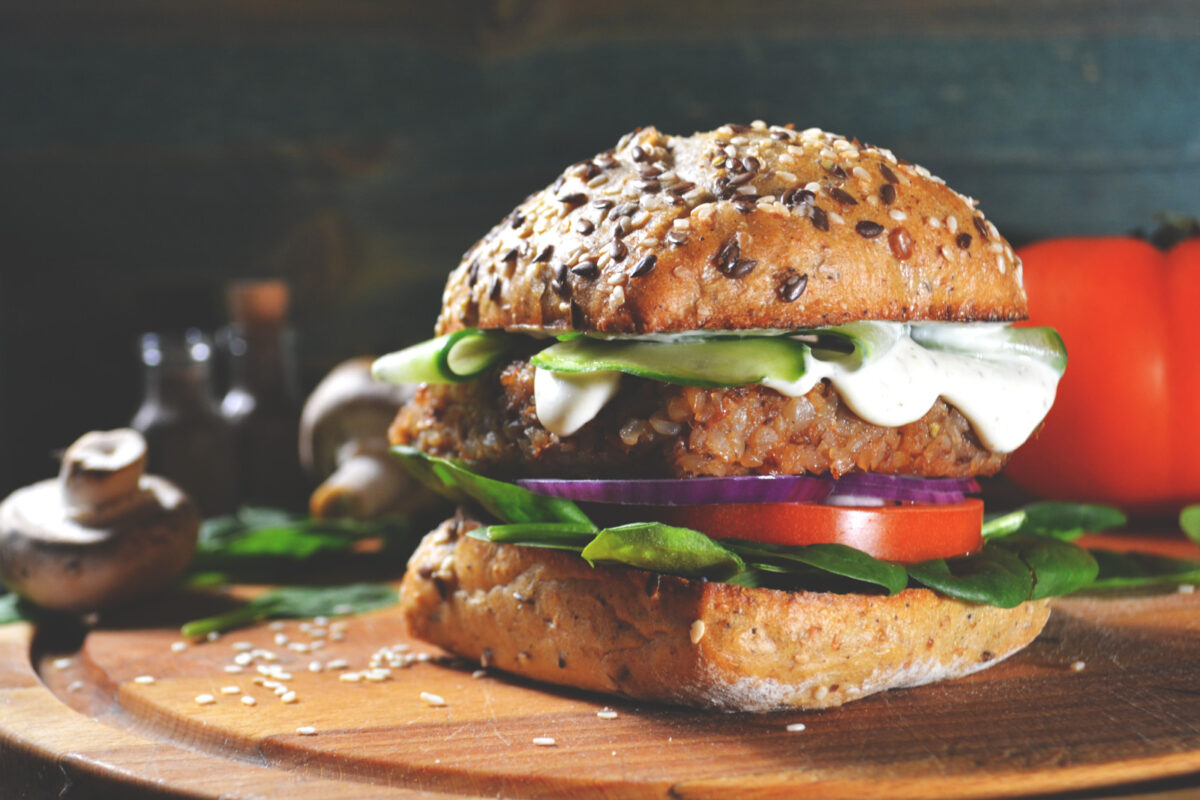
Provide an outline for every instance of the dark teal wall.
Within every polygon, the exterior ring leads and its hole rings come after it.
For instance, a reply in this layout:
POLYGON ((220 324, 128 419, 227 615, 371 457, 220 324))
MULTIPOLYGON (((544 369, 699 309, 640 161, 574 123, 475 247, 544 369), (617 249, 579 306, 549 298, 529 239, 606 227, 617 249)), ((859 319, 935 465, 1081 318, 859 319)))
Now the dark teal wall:
POLYGON ((25 1, 0 3, 0 450, 0 491, 51 470, 48 453, 86 429, 124 423, 138 401, 133 339, 144 329, 187 323, 214 327, 222 320, 221 285, 244 275, 283 275, 293 286, 307 384, 342 357, 401 344, 430 330, 444 275, 472 241, 527 193, 551 180, 564 165, 609 146, 627 129, 650 123, 676 133, 754 119, 815 125, 889 146, 981 200, 985 212, 1017 243, 1051 235, 1120 232, 1151 227, 1160 211, 1200 215, 1200 4, 1164 2, 1051 2, 693 3, 689 4, 506 2, 429 3, 371 2, 146 3, 109 0, 88 4, 25 1))

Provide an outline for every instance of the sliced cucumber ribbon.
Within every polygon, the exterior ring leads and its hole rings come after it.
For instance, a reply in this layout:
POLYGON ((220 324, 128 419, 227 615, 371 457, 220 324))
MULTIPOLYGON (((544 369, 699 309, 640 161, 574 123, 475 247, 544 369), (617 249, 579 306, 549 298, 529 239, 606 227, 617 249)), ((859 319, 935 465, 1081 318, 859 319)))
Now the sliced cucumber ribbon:
POLYGON ((786 380, 796 380, 803 376, 809 344, 786 337, 687 339, 672 342, 627 340, 604 340, 582 337, 552 345, 536 354, 531 360, 535 367, 561 373, 580 373, 602 371, 615 371, 670 383, 701 387, 716 387, 755 384, 770 376, 782 376, 786 380))
POLYGON ((499 361, 515 341, 509 334, 498 331, 482 331, 475 329, 463 329, 381 357, 372 364, 372 375, 376 380, 392 383, 450 383, 470 380, 478 376, 499 361))
MULTIPOLYGON (((907 334, 922 348, 958 353, 993 362, 1024 358, 1039 362, 1061 374, 1066 364, 1066 350, 1059 335, 1051 328, 1013 328, 1004 324, 898 323, 862 321, 836 327, 787 332, 757 332, 747 335, 732 332, 692 333, 671 337, 655 336, 602 338, 585 334, 562 339, 539 351, 531 360, 536 367, 558 373, 614 371, 670 383, 706 387, 795 383, 805 376, 810 359, 837 361, 850 370, 883 357, 907 334)), ((379 358, 372 368, 376 379, 396 383, 416 382, 447 383, 471 380, 499 361, 521 334, 464 329, 379 358)))

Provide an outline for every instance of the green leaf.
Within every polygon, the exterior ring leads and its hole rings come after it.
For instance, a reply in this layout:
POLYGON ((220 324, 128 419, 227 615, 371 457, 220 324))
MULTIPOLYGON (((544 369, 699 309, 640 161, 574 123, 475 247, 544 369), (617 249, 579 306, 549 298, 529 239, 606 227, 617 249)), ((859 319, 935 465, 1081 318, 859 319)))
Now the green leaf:
POLYGON ((428 455, 416 448, 407 446, 395 446, 392 451, 412 474, 429 488, 458 503, 475 502, 504 523, 557 522, 576 523, 591 526, 591 522, 575 503, 569 500, 536 494, 517 485, 480 476, 451 461, 428 455))
POLYGON ((1200 583, 1200 562, 1139 552, 1121 552, 1104 549, 1094 549, 1089 551, 1099 565, 1098 577, 1086 588, 1102 590, 1188 583, 1200 583))
POLYGON ((1200 544, 1200 503, 1186 507, 1181 511, 1179 519, 1180 526, 1184 533, 1193 541, 1200 544))
POLYGON ((186 623, 181 629, 182 635, 190 637, 201 637, 213 632, 220 632, 251 624, 267 618, 303 618, 321 616, 339 616, 360 613, 394 604, 398 601, 398 592, 394 587, 384 584, 356 583, 341 586, 325 587, 282 587, 265 593, 227 613, 186 623))
POLYGON ((724 539, 722 543, 756 568, 779 572, 803 573, 808 570, 796 570, 797 565, 814 569, 862 582, 881 586, 890 594, 895 594, 907 587, 908 577, 905 568, 895 563, 878 560, 859 550, 840 544, 820 544, 800 546, 775 545, 744 540, 724 539))
POLYGON ((516 523, 518 524, 494 525, 473 529, 466 535, 484 541, 506 544, 566 550, 578 553, 595 537, 597 531, 594 526, 577 523, 516 523))
POLYGON ((1011 609, 1030 598, 1033 590, 1033 579, 1029 569, 1016 553, 999 547, 986 546, 978 553, 965 557, 950 559, 935 559, 908 566, 908 574, 916 581, 949 597, 1011 609))
POLYGON ((745 566, 741 558, 702 533, 689 529, 652 523, 637 523, 601 530, 582 551, 581 556, 591 563, 613 563, 685 577, 706 578, 721 580, 742 571, 745 566))
POLYGON ((27 605, 14 593, 0 595, 0 625, 24 621, 33 621, 27 605))
POLYGON ((1024 510, 1026 517, 1018 532, 1070 540, 1088 532, 1097 532, 1122 526, 1127 522, 1125 514, 1115 507, 1096 504, 1057 502, 1042 502, 1029 505, 1024 510))
POLYGON ((1077 591, 1090 585, 1097 575, 1098 566, 1094 558, 1084 549, 1056 538, 1023 534, 1017 534, 1000 539, 988 546, 1002 548, 1016 554, 1033 574, 1033 589, 1029 598, 1034 600, 1063 595, 1077 591))
POLYGON ((984 539, 1007 536, 1020 530, 1026 521, 1026 512, 1022 508, 1018 510, 1001 514, 985 514, 981 532, 984 539))

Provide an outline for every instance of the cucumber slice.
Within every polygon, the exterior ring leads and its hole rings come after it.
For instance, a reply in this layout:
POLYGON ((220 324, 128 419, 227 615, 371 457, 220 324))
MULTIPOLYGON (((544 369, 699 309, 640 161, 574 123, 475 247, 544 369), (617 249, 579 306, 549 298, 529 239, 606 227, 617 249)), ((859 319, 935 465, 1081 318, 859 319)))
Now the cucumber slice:
POLYGON ((1061 374, 1066 369, 1067 355, 1065 346, 1057 331, 1048 327, 1013 327, 1006 325, 960 325, 945 323, 913 324, 910 334, 914 341, 928 349, 963 353, 985 359, 1004 359, 1016 357, 1025 357, 1045 364, 1061 374))
POLYGON ((432 339, 379 358, 372 364, 372 376, 377 380, 393 383, 450 383, 466 381, 476 377, 497 362, 510 347, 512 339, 503 332, 466 329, 432 339))
POLYGON ((710 388, 756 384, 769 377, 784 381, 796 381, 805 373, 805 355, 811 350, 807 343, 786 337, 720 338, 702 339, 687 338, 669 342, 656 341, 606 340, 582 337, 551 345, 530 359, 535 366, 555 372, 576 373, 615 371, 669 383, 710 388))

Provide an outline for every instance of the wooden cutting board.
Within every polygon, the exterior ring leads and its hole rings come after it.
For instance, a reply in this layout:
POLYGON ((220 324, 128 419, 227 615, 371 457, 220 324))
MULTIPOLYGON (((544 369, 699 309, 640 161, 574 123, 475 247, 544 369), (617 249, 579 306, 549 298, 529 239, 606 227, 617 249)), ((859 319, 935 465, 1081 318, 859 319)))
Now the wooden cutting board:
POLYGON ((452 659, 410 638, 395 608, 346 620, 340 633, 295 621, 246 629, 175 651, 178 623, 205 611, 197 597, 179 596, 85 632, 16 625, 0 628, 0 784, 19 797, 85 796, 239 798, 348 798, 463 796, 559 797, 756 797, 763 796, 932 798, 995 797, 1078 790, 1116 796, 1131 785, 1156 797, 1191 797, 1200 785, 1200 593, 1058 599, 1049 627, 1030 648, 989 670, 958 681, 879 695, 833 710, 755 715, 694 712, 535 686, 452 659), (285 703, 268 684, 258 667, 283 671, 277 680, 295 694, 285 703), (373 659, 392 668, 351 682, 344 676, 366 672, 373 659))

